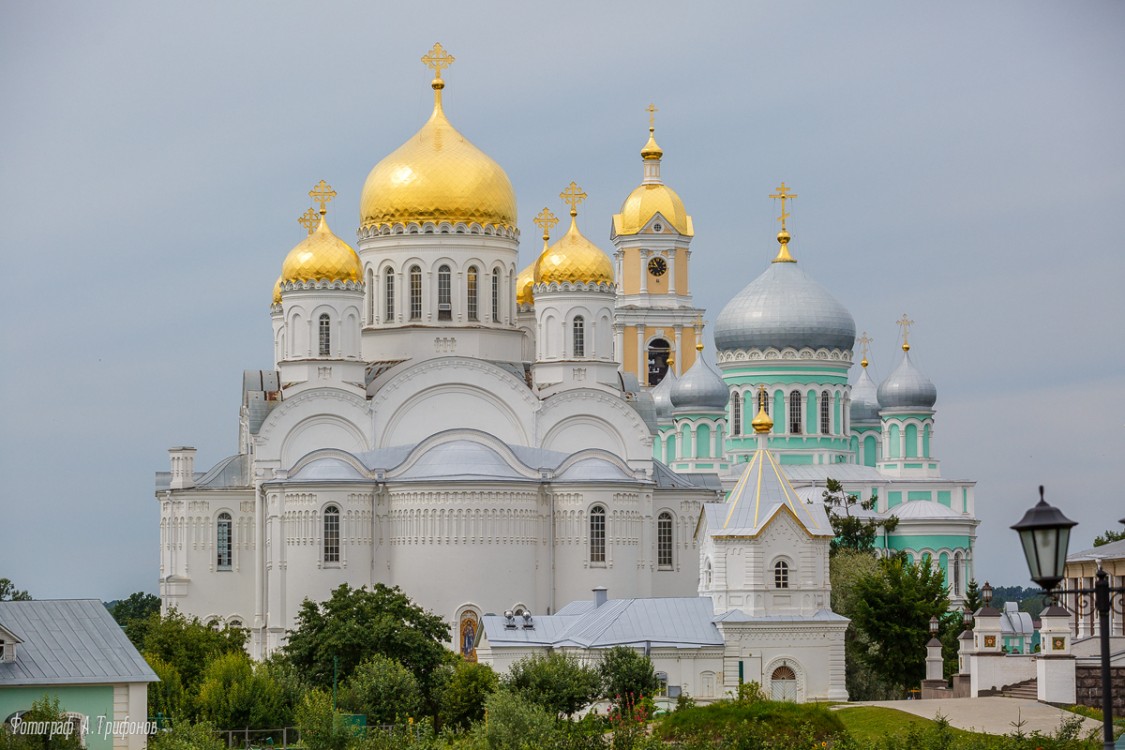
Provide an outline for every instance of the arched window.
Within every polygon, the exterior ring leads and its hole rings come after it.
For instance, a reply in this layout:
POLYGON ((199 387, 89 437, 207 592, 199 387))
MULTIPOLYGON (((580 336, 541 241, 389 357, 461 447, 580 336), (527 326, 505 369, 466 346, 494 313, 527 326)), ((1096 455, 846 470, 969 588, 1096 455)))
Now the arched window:
POLYGON ((774 578, 775 588, 781 589, 785 589, 789 588, 789 566, 787 562, 783 561, 778 561, 774 567, 774 578))
POLYGON ((441 265, 438 270, 438 320, 452 320, 451 292, 451 271, 449 265, 441 265))
POLYGON ((606 559, 606 512, 604 506, 596 505, 590 509, 589 526, 589 551, 591 563, 605 563, 606 559))
POLYGON ((233 546, 232 533, 232 518, 229 513, 223 512, 218 515, 216 534, 217 570, 230 570, 232 566, 232 550, 233 546))
POLYGON ((324 509, 323 524, 323 563, 338 563, 340 559, 340 516, 339 509, 334 505, 329 505, 324 509))
POLYGON ((821 392, 820 413, 820 432, 826 435, 830 434, 830 397, 827 391, 821 392))
POLYGON ((704 588, 709 588, 712 583, 712 565, 710 559, 707 558, 704 564, 702 574, 702 582, 704 588))
POLYGON ((384 323, 393 323, 395 316, 395 277, 392 269, 388 267, 384 271, 384 292, 385 296, 384 305, 384 323))
POLYGON ((329 356, 331 351, 331 327, 330 316, 327 314, 321 314, 319 318, 318 327, 319 356, 329 356))
POLYGON ((467 316, 470 321, 475 321, 479 320, 478 304, 478 270, 476 266, 470 266, 467 271, 466 293, 467 305, 467 316))
POLYGON ((576 316, 573 321, 573 357, 585 357, 585 328, 583 316, 576 316))
POLYGON ((500 318, 500 290, 501 270, 499 266, 493 269, 491 281, 491 316, 492 322, 498 323, 500 318))
POLYGON ((954 554, 953 571, 953 589, 952 594, 955 596, 960 596, 962 592, 962 578, 963 554, 959 551, 954 554))
POLYGON ((650 342, 647 355, 648 377, 648 386, 654 386, 660 383, 666 375, 668 368, 668 360, 671 350, 669 343, 665 339, 657 338, 650 342))
POLYGON ((410 320, 420 320, 422 316, 422 285, 421 268, 415 264, 409 269, 410 285, 410 320))
POLYGON ((732 435, 738 435, 742 434, 741 394, 736 391, 732 394, 730 403, 731 405, 732 435))
POLYGON ((375 322, 375 311, 376 307, 375 298, 376 291, 374 281, 374 271, 368 267, 366 274, 366 289, 367 301, 366 322, 369 326, 375 322))
POLYGON ((801 405, 801 393, 797 390, 792 390, 789 395, 789 432, 792 434, 802 434, 801 405))
POLYGON ((659 568, 671 569, 673 565, 673 519, 670 512, 665 511, 659 514, 657 525, 657 560, 659 568))

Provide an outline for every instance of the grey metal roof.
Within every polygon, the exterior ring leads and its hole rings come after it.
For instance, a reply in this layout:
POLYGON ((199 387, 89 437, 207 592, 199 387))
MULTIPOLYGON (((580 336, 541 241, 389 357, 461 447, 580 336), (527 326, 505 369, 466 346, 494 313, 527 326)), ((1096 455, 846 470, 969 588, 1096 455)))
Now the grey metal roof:
POLYGON ((886 512, 901 519, 938 519, 953 518, 960 519, 966 516, 944 505, 933 501, 921 500, 912 500, 892 507, 886 512))
POLYGON ((677 379, 674 371, 670 367, 664 377, 660 382, 649 391, 655 406, 655 412, 658 420, 666 420, 671 418, 672 404, 670 399, 670 395, 677 379))
POLYGON ((1072 561, 1076 562, 1087 561, 1091 561, 1101 559, 1116 559, 1125 558, 1125 540, 1119 540, 1119 541, 1069 554, 1067 557, 1068 562, 1072 561))
MULTIPOLYGON (((242 454, 225 457, 206 472, 194 472, 194 488, 211 489, 241 489, 250 487, 249 474, 249 456, 242 454)), ((170 488, 171 478, 171 472, 155 472, 155 491, 162 491, 170 488)))
POLYGON ((904 351, 903 356, 896 368, 877 388, 877 399, 883 409, 896 408, 916 408, 929 409, 933 407, 937 398, 936 386, 912 363, 909 351, 904 351))
POLYGON ((717 615, 712 619, 716 622, 751 622, 774 623, 813 622, 849 622, 848 618, 827 609, 819 609, 811 615, 748 615, 743 610, 734 609, 717 615))
POLYGON ((729 389, 718 373, 714 371, 700 352, 691 368, 672 387, 669 394, 671 405, 677 409, 692 410, 721 411, 725 409, 729 399, 729 389))
POLYGON ((758 349, 791 347, 799 349, 803 347, 851 350, 855 340, 855 323, 850 313, 825 288, 805 274, 796 263, 773 263, 759 276, 728 302, 716 320, 714 336, 716 345, 720 350, 758 349))
POLYGON ((877 387, 870 377, 866 367, 861 367, 861 371, 856 383, 851 388, 850 418, 853 423, 872 422, 878 422, 880 405, 877 393, 877 387))
POLYGON ((249 433, 258 434, 262 425, 269 414, 282 400, 279 374, 272 370, 245 370, 243 374, 243 406, 247 411, 249 433))
POLYGON ((0 601, 0 625, 20 639, 14 662, 0 662, 0 687, 27 685, 100 684, 131 682, 156 682, 158 678, 125 635, 101 602, 97 600, 0 601))

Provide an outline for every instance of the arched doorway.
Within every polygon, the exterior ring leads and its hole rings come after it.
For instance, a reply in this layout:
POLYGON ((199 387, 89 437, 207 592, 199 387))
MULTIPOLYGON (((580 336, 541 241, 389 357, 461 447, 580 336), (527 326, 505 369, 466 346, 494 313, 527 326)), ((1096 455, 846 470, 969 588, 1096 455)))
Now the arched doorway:
POLYGON ((665 339, 657 338, 650 341, 647 358, 648 368, 648 386, 654 386, 659 384, 666 374, 668 369, 668 359, 671 353, 671 347, 665 339))
POLYGON ((791 667, 784 665, 776 668, 773 672, 770 679, 771 687, 771 698, 775 701, 797 701, 797 680, 795 672, 791 667))

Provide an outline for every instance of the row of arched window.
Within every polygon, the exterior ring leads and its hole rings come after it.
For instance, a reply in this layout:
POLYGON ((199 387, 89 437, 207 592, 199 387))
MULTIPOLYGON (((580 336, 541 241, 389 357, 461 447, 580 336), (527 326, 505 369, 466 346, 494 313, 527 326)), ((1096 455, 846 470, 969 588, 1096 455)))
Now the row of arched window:
POLYGON ((443 263, 436 268, 436 287, 428 288, 423 279, 423 266, 417 263, 408 266, 402 275, 390 266, 382 268, 377 284, 376 272, 369 268, 367 272, 367 324, 423 321, 426 309, 431 311, 433 319, 439 321, 454 321, 455 304, 466 321, 500 323, 508 311, 504 295, 514 299, 514 291, 511 287, 513 276, 498 264, 487 274, 480 266, 470 265, 465 269, 463 284, 458 286, 455 294, 454 271, 451 265, 443 263), (399 277, 405 281, 405 296, 399 289, 399 277))
MULTIPOLYGON (((593 564, 606 564, 606 547, 607 541, 606 508, 601 505, 594 505, 589 511, 589 562, 593 564)), ((657 566, 661 569, 671 569, 674 564, 674 547, 673 516, 669 511, 663 511, 657 517, 657 566)))
POLYGON ((774 433, 785 431, 790 435, 811 434, 831 435, 846 432, 842 410, 842 397, 840 391, 808 391, 806 396, 796 389, 789 392, 787 398, 782 391, 775 391, 772 400, 772 411, 787 415, 785 423, 778 423, 778 416, 771 414, 771 399, 767 393, 757 393, 748 388, 743 394, 735 390, 730 400, 731 435, 751 434, 750 423, 761 407, 775 420, 774 433))
MULTIPOLYGON (((323 563, 340 563, 340 512, 337 506, 329 505, 324 510, 322 518, 322 542, 321 557, 323 563)), ((216 569, 231 571, 233 559, 233 537, 232 518, 229 513, 223 512, 218 515, 216 527, 216 569)))

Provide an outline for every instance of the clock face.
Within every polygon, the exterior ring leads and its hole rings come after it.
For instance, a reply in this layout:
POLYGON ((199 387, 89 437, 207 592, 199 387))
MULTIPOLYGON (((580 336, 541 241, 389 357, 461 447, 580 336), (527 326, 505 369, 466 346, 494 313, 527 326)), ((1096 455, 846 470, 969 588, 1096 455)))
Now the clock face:
POLYGON ((667 265, 664 259, 660 257, 656 257, 651 259, 648 265, 648 272, 654 276, 659 277, 665 274, 667 270, 667 265))

